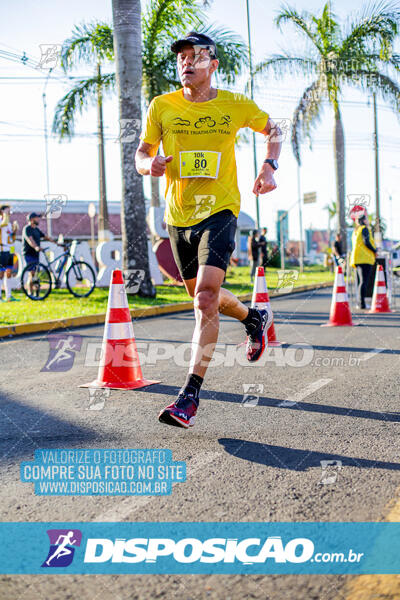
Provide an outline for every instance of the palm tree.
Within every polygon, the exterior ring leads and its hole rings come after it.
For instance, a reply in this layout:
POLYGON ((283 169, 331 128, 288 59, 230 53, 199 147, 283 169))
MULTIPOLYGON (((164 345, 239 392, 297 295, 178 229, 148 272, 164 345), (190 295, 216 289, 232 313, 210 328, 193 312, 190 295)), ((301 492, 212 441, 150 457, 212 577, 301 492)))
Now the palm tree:
MULTIPOLYGON (((202 32, 212 38, 216 43, 219 62, 219 67, 216 76, 218 82, 231 84, 248 64, 247 48, 242 39, 227 28, 205 25, 206 16, 201 7, 201 3, 190 0, 182 0, 178 3, 174 0, 151 0, 143 16, 143 90, 146 109, 154 97, 181 87, 176 68, 176 57, 170 50, 171 43, 192 29, 202 32)), ((151 177, 151 206, 159 206, 159 178, 151 177)))
POLYGON ((323 101, 327 100, 333 109, 334 117, 334 148, 338 221, 346 251, 345 176, 345 153, 344 134, 340 108, 340 98, 344 85, 350 85, 365 91, 376 91, 400 115, 400 86, 387 73, 388 66, 400 71, 400 56, 392 52, 393 41, 397 34, 400 20, 400 11, 398 6, 384 2, 369 5, 353 20, 341 27, 331 9, 331 2, 327 1, 320 16, 316 16, 306 11, 300 13, 288 6, 282 8, 276 19, 278 28, 285 23, 292 23, 297 30, 309 43, 310 49, 308 53, 295 56, 287 53, 272 56, 258 64, 255 70, 258 75, 271 71, 280 76, 284 74, 313 76, 313 81, 305 90, 294 112, 292 128, 292 147, 296 160, 300 166, 300 146, 304 136, 311 139, 312 130, 318 123, 322 113, 323 101))
POLYGON ((98 138, 99 180, 99 201, 98 235, 99 239, 106 239, 109 228, 106 191, 105 158, 103 120, 103 96, 105 91, 113 87, 114 83, 114 74, 102 74, 101 68, 104 61, 112 61, 114 57, 112 32, 106 23, 92 23, 75 26, 72 32, 72 36, 63 43, 61 54, 61 65, 65 72, 70 71, 80 63, 84 63, 91 66, 95 65, 95 73, 92 77, 80 80, 57 104, 52 128, 53 132, 59 135, 61 140, 65 138, 69 139, 73 136, 76 113, 94 101, 97 105, 98 138))
MULTIPOLYGON (((141 11, 140 0, 112 0, 116 69, 116 79, 118 91, 120 123, 128 122, 138 125, 141 121, 141 84, 142 80, 141 39, 141 11)), ((133 158, 137 144, 136 135, 120 137, 122 176, 122 200, 121 221, 123 245, 123 264, 125 269, 134 270, 141 269, 144 275, 140 287, 140 294, 149 297, 155 297, 155 290, 150 277, 146 228, 146 214, 142 178, 136 170, 133 158)))

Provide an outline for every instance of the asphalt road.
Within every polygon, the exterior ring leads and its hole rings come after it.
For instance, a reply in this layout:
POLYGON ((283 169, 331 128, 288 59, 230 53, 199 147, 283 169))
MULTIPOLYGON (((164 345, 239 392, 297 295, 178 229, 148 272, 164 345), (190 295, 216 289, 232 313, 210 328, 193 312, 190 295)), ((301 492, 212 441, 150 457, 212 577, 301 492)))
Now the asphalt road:
MULTIPOLYGON (((340 328, 319 327, 328 319, 331 289, 272 300, 276 331, 284 346, 268 350, 264 364, 246 365, 243 347, 236 348, 244 339, 242 324, 222 316, 218 365, 210 368, 204 384, 196 425, 188 431, 159 424, 157 417, 160 408, 172 402, 186 374, 184 346, 191 338, 194 321, 191 313, 139 320, 134 323, 136 340, 142 351, 144 376, 163 382, 139 391, 111 391, 102 410, 89 410, 89 391, 77 386, 95 379, 97 367, 86 366, 95 344, 101 342, 103 327, 83 328, 70 332, 81 345, 71 369, 63 373, 43 370, 50 351, 47 334, 1 341, 0 459, 1 479, 0 493, 1 521, 381 521, 400 484, 399 445, 399 378, 400 330, 399 314, 354 316, 361 326, 340 328), (21 460, 32 460, 36 448, 169 448, 175 460, 187 460, 187 482, 175 484, 171 496, 142 498, 35 497, 32 484, 20 483, 19 468, 21 460), (320 463, 324 460, 342 461, 332 472, 324 473, 320 463), (252 385, 252 398, 244 398, 244 385, 252 385)), ((131 600, 138 599, 186 599, 338 600, 346 598, 350 577, 338 576, 135 575, 105 576, 0 576, 0 600, 58 598, 131 600)), ((362 600, 373 600, 367 593, 362 600)))

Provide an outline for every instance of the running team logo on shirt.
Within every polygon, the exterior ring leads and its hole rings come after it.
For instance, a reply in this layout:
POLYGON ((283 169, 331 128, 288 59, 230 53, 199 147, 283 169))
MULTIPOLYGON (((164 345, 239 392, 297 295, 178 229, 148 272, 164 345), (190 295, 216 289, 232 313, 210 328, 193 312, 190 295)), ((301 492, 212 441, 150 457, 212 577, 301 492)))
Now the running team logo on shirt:
POLYGON ((80 351, 82 344, 82 337, 79 335, 74 335, 60 334, 58 335, 49 335, 48 339, 50 346, 48 359, 41 371, 64 372, 70 370, 73 365, 76 352, 80 351))
POLYGON ((50 543, 49 551, 47 556, 41 567, 67 567, 72 563, 74 556, 75 548, 80 546, 82 539, 82 533, 80 530, 70 529, 53 529, 47 531, 50 543))

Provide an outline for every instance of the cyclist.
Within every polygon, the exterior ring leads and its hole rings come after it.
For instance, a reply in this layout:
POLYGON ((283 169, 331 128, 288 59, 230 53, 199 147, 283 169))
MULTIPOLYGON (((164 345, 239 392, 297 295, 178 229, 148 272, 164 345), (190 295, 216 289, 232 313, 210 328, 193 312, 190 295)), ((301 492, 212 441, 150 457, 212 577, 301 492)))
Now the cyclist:
POLYGON ((18 301, 18 299, 11 295, 11 289, 9 280, 12 276, 12 272, 14 264, 14 252, 13 243, 15 240, 18 227, 17 221, 10 223, 10 205, 2 205, 0 208, 0 215, 1 219, 0 224, 0 300, 1 298, 1 286, 4 285, 5 295, 5 302, 18 301))
POLYGON ((50 242, 57 244, 57 242, 52 238, 48 236, 39 229, 39 224, 41 217, 39 213, 32 212, 27 216, 28 224, 23 229, 22 233, 23 249, 23 256, 27 265, 31 265, 31 269, 28 276, 27 286, 29 294, 32 294, 32 285, 33 273, 35 266, 39 263, 40 243, 42 238, 50 242))
POLYGON ((240 197, 237 181, 235 154, 235 136, 240 128, 247 127, 268 136, 267 155, 254 185, 253 193, 257 195, 270 192, 276 188, 273 173, 277 169, 281 143, 273 138, 280 135, 280 130, 256 104, 243 95, 211 87, 212 74, 219 68, 215 42, 203 33, 191 32, 184 38, 174 42, 170 48, 177 56, 177 67, 183 89, 157 97, 150 104, 136 157, 136 168, 141 175, 166 176, 166 221, 174 256, 189 295, 194 297, 196 324, 192 341, 192 359, 188 375, 176 401, 159 413, 159 420, 168 424, 186 428, 193 425, 199 402, 199 392, 218 337, 219 323, 219 312, 237 319, 244 324, 247 334, 247 359, 252 362, 259 359, 264 349, 263 336, 272 319, 270 312, 246 307, 229 291, 221 287, 235 242, 236 223, 240 207, 240 197), (165 156, 156 155, 161 140, 165 156))

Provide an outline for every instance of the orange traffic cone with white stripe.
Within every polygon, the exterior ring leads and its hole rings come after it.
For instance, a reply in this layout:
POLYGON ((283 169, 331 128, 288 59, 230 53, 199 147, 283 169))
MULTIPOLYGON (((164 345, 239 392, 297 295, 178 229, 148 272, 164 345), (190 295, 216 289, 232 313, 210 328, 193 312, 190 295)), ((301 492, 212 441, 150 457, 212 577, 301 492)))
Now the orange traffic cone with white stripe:
POLYGON ((390 308, 388 299, 384 273, 383 267, 380 263, 377 267, 374 288, 371 309, 367 312, 372 313, 388 313, 392 312, 390 308))
POLYGON ((272 321, 270 325, 267 324, 267 330, 268 346, 278 347, 283 344, 277 340, 273 319, 273 314, 270 302, 266 280, 265 278, 264 267, 261 266, 257 268, 257 272, 254 284, 251 306, 253 308, 262 309, 266 310, 271 317, 272 321))
POLYGON ((117 269, 112 273, 105 324, 102 348, 102 352, 97 379, 90 383, 78 387, 125 389, 136 389, 160 382, 144 379, 143 377, 134 336, 132 321, 129 309, 126 291, 121 270, 117 269))
POLYGON ((329 322, 321 326, 352 326, 356 325, 352 320, 352 318, 342 267, 338 266, 336 271, 330 314, 329 322))

